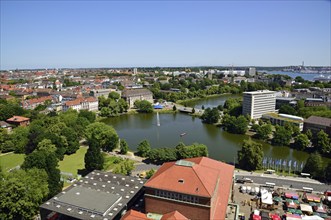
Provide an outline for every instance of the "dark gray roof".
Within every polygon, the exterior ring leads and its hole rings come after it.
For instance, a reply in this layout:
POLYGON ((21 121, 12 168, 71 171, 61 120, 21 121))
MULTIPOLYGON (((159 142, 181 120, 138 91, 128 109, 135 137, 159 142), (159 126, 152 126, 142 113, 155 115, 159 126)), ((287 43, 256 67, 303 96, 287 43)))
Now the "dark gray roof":
POLYGON ((63 191, 40 206, 42 208, 49 210, 79 219, 98 219, 96 220, 112 219, 124 209, 127 203, 141 190, 146 180, 136 177, 126 176, 119 174, 114 174, 110 172, 98 171, 93 171, 63 191))
POLYGON ((0 121, 0 127, 4 128, 8 127, 12 127, 13 126, 4 121, 0 121))
POLYGON ((329 118, 314 116, 310 116, 309 118, 305 120, 305 123, 316 124, 326 126, 331 126, 331 119, 329 118))
POLYGON ((60 204, 73 206, 84 210, 84 209, 91 212, 95 212, 103 216, 109 208, 110 208, 118 201, 123 197, 112 193, 108 193, 91 189, 82 186, 78 186, 72 188, 72 189, 61 195, 57 199, 58 203, 60 204))

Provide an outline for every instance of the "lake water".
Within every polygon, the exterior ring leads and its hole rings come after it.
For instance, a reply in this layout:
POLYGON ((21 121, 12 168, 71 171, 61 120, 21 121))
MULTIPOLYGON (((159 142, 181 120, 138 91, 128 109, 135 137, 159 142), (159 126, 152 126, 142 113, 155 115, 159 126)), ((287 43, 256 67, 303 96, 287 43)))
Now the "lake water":
POLYGON ((260 71, 262 72, 266 72, 270 74, 276 74, 287 75, 293 78, 294 79, 296 78, 294 77, 300 76, 304 79, 306 80, 313 81, 315 80, 313 79, 321 74, 312 73, 308 73, 292 72, 275 71, 260 71))
MULTIPOLYGON (((195 118, 184 113, 168 114, 159 114, 160 122, 161 126, 157 126, 157 117, 155 113, 153 114, 142 114, 124 115, 117 117, 105 119, 104 122, 114 127, 118 133, 119 137, 125 139, 128 143, 131 150, 136 150, 138 145, 142 140, 147 139, 153 148, 168 147, 175 147, 179 142, 183 142, 187 145, 197 142, 204 144, 208 147, 209 157, 222 161, 231 162, 237 157, 237 151, 241 149, 242 142, 250 137, 246 136, 229 133, 216 126, 202 123, 199 118, 195 118), (182 136, 179 135, 186 132, 186 135, 182 136)), ((309 155, 305 152, 295 150, 288 147, 272 146, 266 143, 261 142, 265 156, 277 159, 283 159, 300 161, 305 161, 309 155)), ((224 96, 214 97, 203 100, 195 101, 189 105, 198 107, 203 105, 206 107, 211 107, 219 105, 230 96, 224 96)), ((232 97, 241 97, 239 96, 231 96, 232 97)))

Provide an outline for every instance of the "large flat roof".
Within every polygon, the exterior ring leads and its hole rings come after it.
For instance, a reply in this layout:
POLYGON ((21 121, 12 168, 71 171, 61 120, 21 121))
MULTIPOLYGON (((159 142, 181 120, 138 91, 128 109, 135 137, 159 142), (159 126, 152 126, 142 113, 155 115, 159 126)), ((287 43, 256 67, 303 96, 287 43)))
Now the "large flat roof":
POLYGON ((258 95, 256 94, 274 94, 275 92, 274 91, 266 90, 256 90, 258 91, 244 92, 244 94, 258 95))
POLYGON ((88 211, 97 213, 102 215, 118 201, 123 197, 112 193, 108 193, 91 189, 81 186, 77 186, 68 191, 64 194, 60 195, 57 199, 58 203, 60 204, 73 206, 83 210, 85 209, 88 211))
POLYGON ((114 174, 110 172, 98 171, 93 171, 63 191, 40 206, 41 208, 49 210, 79 219, 87 219, 108 220, 112 219, 121 212, 121 211, 141 189, 146 181, 137 177, 127 176, 119 174, 114 174))

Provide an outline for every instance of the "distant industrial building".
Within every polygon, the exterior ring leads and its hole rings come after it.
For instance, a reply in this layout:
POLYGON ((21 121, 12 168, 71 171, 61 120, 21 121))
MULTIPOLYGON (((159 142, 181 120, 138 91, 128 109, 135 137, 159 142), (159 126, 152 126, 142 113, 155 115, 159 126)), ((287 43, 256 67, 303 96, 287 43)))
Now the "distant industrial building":
POLYGON ((294 116, 295 115, 282 114, 272 113, 269 113, 262 115, 262 118, 268 120, 274 125, 279 125, 283 126, 287 123, 296 126, 301 130, 299 131, 303 131, 304 120, 302 117, 294 116))
MULTIPOLYGON (((50 219, 54 220, 71 219, 86 219, 103 220, 120 219, 125 213, 129 209, 135 204, 135 206, 139 206, 139 202, 143 195, 142 188, 145 182, 146 181, 139 178, 127 176, 100 171, 93 171, 77 182, 65 190, 49 200, 40 206, 40 212, 42 220, 50 219)), ((143 200, 141 200, 141 205, 143 205, 143 200)))
POLYGON ((228 202, 230 197, 233 180, 234 166, 205 157, 198 157, 172 162, 164 163, 160 168, 145 185, 145 209, 146 213, 154 213, 162 215, 175 211, 179 212, 183 219, 225 219, 228 202))
POLYGON ((244 92, 243 99, 243 115, 247 115, 247 114, 253 119, 257 119, 261 118, 263 114, 275 112, 275 105, 276 101, 275 97, 275 93, 274 91, 264 90, 258 90, 260 91, 244 92))
POLYGON ((311 130, 312 133, 315 134, 322 130, 329 135, 330 138, 331 136, 331 119, 329 118, 314 116, 310 116, 309 118, 304 121, 304 132, 308 131, 306 130, 311 130))

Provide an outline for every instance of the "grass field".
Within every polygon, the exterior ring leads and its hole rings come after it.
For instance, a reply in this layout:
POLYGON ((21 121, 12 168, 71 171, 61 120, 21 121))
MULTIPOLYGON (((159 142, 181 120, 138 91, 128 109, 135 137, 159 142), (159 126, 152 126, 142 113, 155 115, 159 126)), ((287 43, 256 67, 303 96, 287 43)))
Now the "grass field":
POLYGON ((69 155, 65 155, 64 160, 59 162, 59 169, 63 172, 71 173, 75 176, 77 175, 77 171, 80 169, 84 169, 84 157, 87 150, 87 147, 80 147, 75 154, 69 155))
POLYGON ((19 154, 9 153, 0 156, 0 161, 1 169, 4 171, 8 171, 13 168, 22 164, 24 160, 24 154, 19 154))

